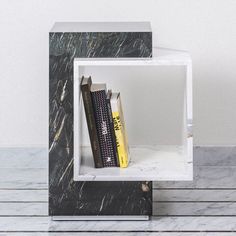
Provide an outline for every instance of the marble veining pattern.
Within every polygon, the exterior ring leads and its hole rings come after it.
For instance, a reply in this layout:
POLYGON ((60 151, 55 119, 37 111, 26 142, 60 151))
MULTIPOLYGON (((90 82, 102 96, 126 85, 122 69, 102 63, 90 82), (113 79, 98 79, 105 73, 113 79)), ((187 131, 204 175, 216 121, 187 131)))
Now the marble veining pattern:
POLYGON ((160 202, 208 202, 206 201, 214 202, 218 202, 218 201, 222 202, 222 200, 225 202, 235 202, 236 200, 236 189, 158 189, 158 188, 153 190, 153 201, 160 202))
MULTIPOLYGON (((236 147, 212 147, 212 155, 217 157, 217 148, 221 152, 225 149, 224 161, 220 163, 217 161, 218 166, 200 166, 202 171, 206 171, 205 185, 201 181, 201 186, 208 186, 208 182, 211 182, 212 186, 223 186, 216 189, 209 188, 205 189, 196 188, 192 189, 181 188, 177 189, 161 189, 162 193, 165 191, 163 198, 157 199, 157 195, 153 197, 153 201, 169 201, 162 204, 162 212, 169 214, 184 213, 189 215, 185 217, 183 215, 176 217, 171 216, 159 217, 152 217, 150 222, 119 222, 115 221, 107 222, 91 222, 81 221, 77 222, 73 221, 69 222, 52 222, 51 217, 47 217, 47 190, 41 189, 39 183, 44 184, 47 189, 47 185, 44 178, 48 173, 46 165, 41 167, 42 160, 46 164, 47 156, 44 148, 40 149, 23 148, 18 150, 0 149, 0 158, 3 157, 4 166, 0 168, 0 199, 2 204, 0 204, 0 213, 7 215, 0 216, 0 235, 56 235, 60 234, 65 235, 83 235, 82 231, 86 231, 85 235, 148 235, 147 231, 152 235, 173 236, 193 236, 231 236, 235 235, 236 229, 235 184, 236 180, 235 175, 230 175, 228 169, 234 170, 235 174, 236 166, 227 166, 228 161, 227 152, 230 157, 236 147), (219 179, 214 178, 218 171, 223 171, 231 185, 221 184, 219 179), (226 188, 233 185, 233 189, 226 188), (210 169, 214 169, 214 171, 207 172, 210 169), (34 174, 36 170, 41 171, 34 174), (22 159, 21 163, 18 159, 22 159), (43 213, 43 217, 39 216, 43 213)), ((199 158, 204 151, 210 152, 208 147, 198 147, 201 151, 194 149, 194 159, 199 158)), ((196 173, 197 178, 201 178, 203 172, 199 173, 196 173)), ((204 154, 206 158, 213 160, 212 156, 204 154)), ((156 214, 160 214, 159 210, 156 214)))
POLYGON ((89 233, 94 231, 97 232, 101 231, 104 232, 150 232, 171 232, 169 231, 178 232, 207 232, 211 231, 216 232, 236 232, 236 224, 235 217, 152 217, 150 221, 137 222, 135 221, 79 221, 72 221, 68 222, 64 221, 51 221, 50 217, 6 217, 1 219, 1 230, 4 231, 38 231, 42 232, 47 231, 65 232, 67 231, 71 232, 75 231, 76 232, 80 231, 89 232, 89 233))
MULTIPOLYGON (((210 202, 153 202, 153 215, 158 216, 236 216, 236 203, 232 201, 233 202, 214 202, 208 201, 210 202)), ((0 216, 10 215, 19 216, 32 216, 36 215, 41 216, 48 216, 48 202, 35 202, 0 202, 0 216)), ((103 197, 102 202, 100 209, 105 203, 105 197, 103 197)), ((122 216, 121 220, 126 220, 125 217, 127 216, 122 216)), ((106 218, 105 220, 110 219, 105 216, 106 218)), ((71 220, 75 220, 75 218, 71 218, 71 220)))
POLYGON ((194 181, 166 181, 154 182, 153 187, 156 188, 176 188, 174 189, 183 188, 206 188, 210 189, 219 188, 225 189, 232 188, 236 188, 236 167, 234 166, 210 166, 212 167, 206 166, 195 166, 193 170, 194 175, 193 180, 194 181))
POLYGON ((139 182, 77 182, 73 181, 73 61, 75 57, 152 57, 152 45, 151 32, 113 33, 98 33, 50 33, 49 38, 49 51, 50 55, 49 78, 49 215, 91 215, 150 215, 152 210, 152 182, 139 182), (143 184, 147 185, 149 192, 144 192, 142 189, 143 184))
POLYGON ((152 32, 113 32, 109 33, 93 32, 89 32, 87 33, 50 33, 50 53, 56 56, 61 55, 66 52, 71 55, 71 59, 73 62, 74 57, 85 58, 94 58, 98 57, 107 58, 105 57, 111 58, 132 57, 136 58, 141 57, 152 57, 152 32))
POLYGON ((122 180, 141 180, 145 179, 150 181, 153 180, 192 180, 192 172, 188 170, 192 167, 192 163, 191 159, 188 163, 188 156, 184 154, 184 149, 182 146, 148 145, 141 145, 139 146, 130 146, 130 159, 129 167, 121 169, 115 167, 111 168, 99 169, 94 169, 94 167, 91 149, 90 147, 82 147, 82 157, 81 166, 78 175, 79 180, 92 180, 96 181, 101 180, 105 180, 110 177, 113 181, 122 180), (148 162, 146 162, 146 158, 148 158, 148 162))
POLYGON ((205 147, 196 147, 194 151, 196 151, 194 153, 196 157, 194 160, 194 165, 197 166, 236 166, 236 147, 234 146, 220 146, 216 147, 212 146, 207 146, 205 147))
POLYGON ((234 202, 153 202, 153 215, 160 216, 214 216, 235 216, 236 214, 236 203, 234 202))

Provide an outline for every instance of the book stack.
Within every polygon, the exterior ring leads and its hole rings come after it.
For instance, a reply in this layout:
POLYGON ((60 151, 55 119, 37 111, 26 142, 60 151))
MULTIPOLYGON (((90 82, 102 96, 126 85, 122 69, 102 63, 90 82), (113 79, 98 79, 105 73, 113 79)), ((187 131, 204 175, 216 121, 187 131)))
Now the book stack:
POLYGON ((81 88, 87 123, 89 134, 92 150, 94 160, 94 164, 95 168, 110 167, 119 167, 124 168, 128 166, 129 160, 129 151, 124 119, 123 111, 122 109, 120 93, 114 93, 110 90, 107 91, 106 84, 93 84, 91 77, 84 77, 83 75, 81 82, 81 88))

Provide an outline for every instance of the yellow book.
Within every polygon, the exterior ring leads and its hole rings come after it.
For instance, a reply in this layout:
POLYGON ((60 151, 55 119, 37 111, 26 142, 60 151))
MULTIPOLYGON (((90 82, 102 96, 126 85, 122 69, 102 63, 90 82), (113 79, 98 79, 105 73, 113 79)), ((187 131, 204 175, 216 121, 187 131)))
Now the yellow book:
POLYGON ((120 94, 118 93, 112 93, 111 100, 112 115, 113 119, 114 127, 115 132, 117 149, 119 161, 119 166, 122 168, 124 168, 128 166, 129 160, 129 152, 127 136, 125 126, 124 117, 121 103, 120 94))

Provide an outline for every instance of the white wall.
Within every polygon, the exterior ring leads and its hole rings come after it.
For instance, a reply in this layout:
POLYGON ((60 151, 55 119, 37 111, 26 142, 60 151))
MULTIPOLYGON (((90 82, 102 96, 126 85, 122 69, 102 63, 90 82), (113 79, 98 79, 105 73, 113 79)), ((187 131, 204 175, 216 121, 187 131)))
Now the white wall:
POLYGON ((151 21, 154 37, 154 45, 185 50, 189 50, 192 54, 194 74, 194 125, 195 144, 208 145, 230 145, 236 143, 236 0, 148 0, 144 1, 132 0, 121 0, 117 1, 105 0, 96 1, 90 0, 1 0, 0 5, 0 117, 0 146, 47 146, 48 96, 48 32, 55 21, 151 21))

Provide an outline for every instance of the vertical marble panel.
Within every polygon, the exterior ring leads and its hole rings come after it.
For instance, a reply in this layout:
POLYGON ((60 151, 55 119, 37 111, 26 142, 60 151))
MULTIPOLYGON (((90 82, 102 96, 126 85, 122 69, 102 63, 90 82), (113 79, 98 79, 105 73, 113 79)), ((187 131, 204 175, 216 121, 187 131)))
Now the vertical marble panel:
POLYGON ((50 55, 49 76, 49 215, 152 215, 152 182, 77 182, 73 181, 73 61, 75 57, 152 57, 152 39, 151 32, 103 33, 54 33, 49 34, 50 55))

